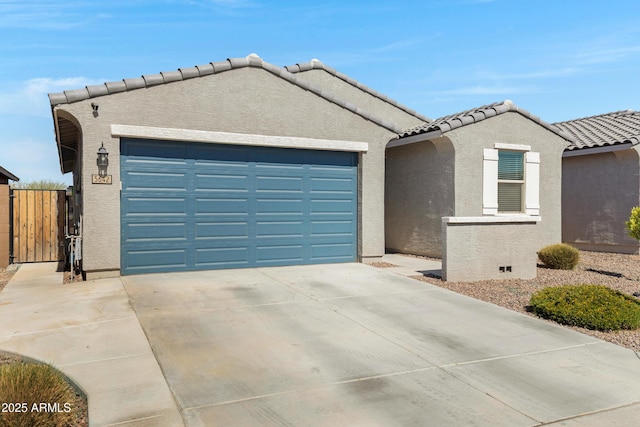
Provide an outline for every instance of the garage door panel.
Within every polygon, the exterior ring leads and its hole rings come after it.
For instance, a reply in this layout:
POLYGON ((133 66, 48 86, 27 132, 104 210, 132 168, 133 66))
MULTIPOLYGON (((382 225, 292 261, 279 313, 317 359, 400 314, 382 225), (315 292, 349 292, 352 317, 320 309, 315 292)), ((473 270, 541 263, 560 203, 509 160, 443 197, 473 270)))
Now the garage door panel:
POLYGON ((122 274, 155 272, 334 262, 350 262, 356 260, 357 194, 357 155, 352 153, 258 147, 228 146, 212 144, 130 140, 122 138, 121 171, 122 180, 121 213, 122 274), (154 161, 159 146, 162 155, 154 161))
POLYGON ((303 199, 295 197, 296 198, 283 198, 281 195, 277 198, 270 199, 268 198, 261 198, 256 201, 256 216, 265 215, 272 215, 276 214, 281 215, 303 215, 304 211, 304 206, 303 199))
POLYGON ((216 192, 226 191, 241 192, 248 192, 249 178, 246 174, 233 174, 229 173, 207 174, 199 173, 195 175, 195 187, 197 192, 205 192, 209 191, 216 192))
POLYGON ((196 166, 211 167, 233 168, 248 169, 251 152, 242 146, 207 144, 194 144, 192 147, 194 163, 196 166))
POLYGON ((187 201, 186 197, 127 197, 123 199, 126 210, 126 216, 148 216, 146 217, 169 215, 185 216, 187 211, 187 201))
POLYGON ((303 244, 269 244, 267 245, 256 245, 256 263, 259 265, 279 265, 295 263, 301 263, 304 261, 303 244))
POLYGON ((245 239, 249 238, 249 225, 248 221, 232 221, 204 222, 197 221, 195 224, 195 239, 209 239, 218 240, 235 238, 236 239, 245 239))
POLYGON ((311 200, 310 207, 310 214, 313 215, 322 214, 341 215, 345 214, 352 215, 355 209, 354 202, 350 199, 323 199, 315 198, 311 200))
POLYGON ((124 163, 125 165, 132 164, 144 165, 145 163, 152 167, 159 164, 168 165, 186 165, 189 157, 188 152, 189 146, 182 143, 177 143, 166 141, 161 142, 142 139, 136 140, 128 139, 126 146, 121 149, 121 154, 126 157, 124 163), (149 146, 153 146, 153 150, 149 150, 149 146))
POLYGON ((153 191, 175 191, 184 192, 187 187, 187 172, 179 172, 169 173, 153 171, 139 171, 135 172, 125 171, 126 176, 124 181, 128 184, 126 189, 147 189, 153 191))
POLYGON ((128 272, 140 274, 149 272, 170 271, 178 271, 187 269, 187 250, 184 248, 165 248, 161 249, 145 249, 131 250, 126 252, 126 263, 123 269, 128 272))
POLYGON ((239 268, 249 266, 250 250, 248 246, 231 246, 212 248, 195 248, 195 258, 194 267, 199 268, 239 268))
POLYGON ((312 237, 329 236, 338 236, 353 237, 353 231, 355 228, 355 223, 351 220, 310 220, 310 234, 312 237))
POLYGON ((255 186, 256 192, 274 192, 301 193, 304 191, 304 181, 303 177, 293 177, 286 175, 282 176, 272 175, 256 175, 255 186))
POLYGON ((357 166, 357 155, 344 155, 348 153, 331 151, 315 151, 308 154, 311 156, 309 163, 309 168, 312 170, 334 170, 338 169, 343 171, 350 170, 350 168, 357 166))
POLYGON ((351 195, 355 192, 355 179, 350 177, 339 178, 335 177, 322 177, 312 176, 310 180, 310 189, 311 193, 341 193, 351 195))
POLYGON ((187 224, 184 222, 166 222, 150 221, 152 222, 138 223, 128 223, 124 226, 128 228, 125 232, 128 237, 129 242, 151 241, 176 240, 186 241, 188 237, 187 234, 187 224))
POLYGON ((236 197, 230 197, 226 198, 199 198, 195 199, 195 215, 207 215, 238 216, 236 215, 244 216, 248 215, 250 204, 248 198, 236 197))
POLYGON ((354 245, 349 243, 328 243, 324 244, 311 244, 311 259, 318 261, 322 260, 324 261, 331 260, 331 262, 337 262, 344 261, 349 258, 354 249, 354 245))
POLYGON ((256 222, 256 229, 255 234, 257 239, 272 238, 304 238, 305 224, 301 221, 280 221, 276 220, 270 221, 263 221, 261 220, 256 222))

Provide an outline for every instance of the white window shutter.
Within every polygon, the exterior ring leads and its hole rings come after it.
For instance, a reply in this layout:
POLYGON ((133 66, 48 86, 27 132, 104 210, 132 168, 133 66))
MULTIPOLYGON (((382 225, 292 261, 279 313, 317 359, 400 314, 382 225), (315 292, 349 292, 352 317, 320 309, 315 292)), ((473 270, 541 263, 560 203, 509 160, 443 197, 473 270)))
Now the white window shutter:
POLYGON ((498 211, 498 159, 499 157, 497 149, 484 149, 483 174, 483 215, 495 215, 498 211))
POLYGON ((528 215, 533 215, 537 216, 540 215, 539 193, 540 193, 539 187, 540 175, 540 153, 534 152, 527 152, 525 155, 526 168, 525 166, 525 213, 528 215))

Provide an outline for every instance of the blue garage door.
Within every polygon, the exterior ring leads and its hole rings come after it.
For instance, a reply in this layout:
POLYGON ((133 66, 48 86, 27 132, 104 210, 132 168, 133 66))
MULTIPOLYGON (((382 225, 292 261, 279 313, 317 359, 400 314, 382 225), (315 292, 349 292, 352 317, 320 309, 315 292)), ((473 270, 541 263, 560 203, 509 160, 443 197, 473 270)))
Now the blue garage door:
POLYGON ((356 261, 357 193, 357 157, 355 153, 132 139, 122 138, 121 143, 121 270, 123 274, 342 262, 356 261))

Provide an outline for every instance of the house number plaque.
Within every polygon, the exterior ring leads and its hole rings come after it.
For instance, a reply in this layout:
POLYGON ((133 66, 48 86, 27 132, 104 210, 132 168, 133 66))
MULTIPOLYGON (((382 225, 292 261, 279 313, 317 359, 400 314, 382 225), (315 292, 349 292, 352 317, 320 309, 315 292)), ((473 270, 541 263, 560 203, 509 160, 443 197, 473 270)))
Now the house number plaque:
POLYGON ((103 177, 100 176, 96 174, 92 174, 92 184, 112 184, 112 175, 107 175, 103 177))

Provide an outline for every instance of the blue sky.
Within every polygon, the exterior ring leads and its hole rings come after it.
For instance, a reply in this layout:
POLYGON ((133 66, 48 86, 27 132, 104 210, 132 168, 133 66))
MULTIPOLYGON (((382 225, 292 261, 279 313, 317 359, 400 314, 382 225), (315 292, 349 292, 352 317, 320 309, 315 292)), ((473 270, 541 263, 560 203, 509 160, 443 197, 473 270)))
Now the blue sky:
POLYGON ((374 89, 430 117, 435 118, 507 98, 550 123, 625 109, 640 110, 640 3, 636 0, 621 1, 562 0, 521 1, 517 0, 351 1, 183 0, 0 0, 0 147, 0 164, 25 181, 47 179, 71 183, 71 177, 60 173, 47 93, 218 61, 255 52, 268 62, 282 66, 318 59, 374 89))

